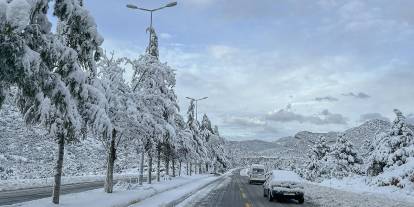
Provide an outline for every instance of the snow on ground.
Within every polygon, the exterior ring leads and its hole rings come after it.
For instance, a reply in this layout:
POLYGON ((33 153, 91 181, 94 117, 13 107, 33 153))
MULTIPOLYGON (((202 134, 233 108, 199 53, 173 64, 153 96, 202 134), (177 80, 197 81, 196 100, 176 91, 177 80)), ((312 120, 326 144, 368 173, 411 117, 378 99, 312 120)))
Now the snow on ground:
MULTIPOLYGON (((53 186, 54 182, 54 178, 52 176, 51 178, 33 179, 23 179, 13 180, 15 179, 7 180, 0 180, 0 191, 13 190, 23 189, 27 188, 42 187, 53 186)), ((71 184, 88 182, 105 181, 105 175, 91 175, 89 176, 68 176, 62 177, 62 184, 71 184)), ((132 174, 115 174, 113 178, 117 180, 120 179, 129 179, 135 183, 138 178, 140 174, 134 173, 136 174, 130 173, 132 174)))
POLYGON ((368 195, 384 196, 394 200, 396 199, 414 203, 414 192, 406 190, 393 186, 381 186, 369 185, 369 178, 361 176, 355 176, 353 177, 346 177, 342 179, 331 179, 325 180, 317 185, 319 185, 342 190, 352 192, 368 195))
POLYGON ((362 193, 350 192, 334 189, 327 187, 319 185, 309 184, 305 184, 305 202, 313 203, 318 206, 325 207, 339 206, 342 207, 379 207, 383 206, 390 207, 410 207, 414 206, 414 203, 412 203, 395 199, 390 199, 390 197, 386 197, 379 195, 370 195, 362 193))
POLYGON ((240 176, 248 176, 248 170, 250 169, 247 168, 245 168, 240 171, 240 176))
MULTIPOLYGON (((128 206, 133 204, 137 204, 137 206, 141 206, 141 202, 146 203, 146 199, 150 199, 154 196, 167 202, 168 197, 173 198, 181 193, 187 193, 219 178, 219 177, 203 174, 205 175, 198 175, 178 177, 158 183, 149 184, 145 184, 142 186, 122 182, 117 184, 114 189, 114 193, 110 194, 104 193, 103 189, 99 189, 72 194, 62 195, 60 199, 60 206, 67 207, 77 207, 81 206, 96 207, 112 207, 114 206, 119 207, 128 206)), ((51 201, 51 197, 12 205, 10 207, 57 207, 51 201)), ((143 205, 148 207, 155 205, 143 205)))
POLYGON ((206 187, 196 192, 192 195, 186 199, 182 202, 175 206, 178 207, 192 207, 196 204, 195 203, 207 196, 211 191, 215 189, 219 189, 231 183, 231 177, 229 176, 225 176, 224 175, 223 180, 219 180, 218 182, 214 182, 206 187))
POLYGON ((167 206, 176 206, 176 203, 180 201, 182 197, 184 200, 186 196, 190 196, 192 193, 205 190, 206 189, 205 187, 209 188, 208 187, 211 182, 216 181, 219 177, 214 176, 216 177, 210 177, 200 180, 195 181, 186 185, 179 187, 178 187, 171 191, 167 191, 156 195, 131 206, 129 207, 134 207, 167 206))

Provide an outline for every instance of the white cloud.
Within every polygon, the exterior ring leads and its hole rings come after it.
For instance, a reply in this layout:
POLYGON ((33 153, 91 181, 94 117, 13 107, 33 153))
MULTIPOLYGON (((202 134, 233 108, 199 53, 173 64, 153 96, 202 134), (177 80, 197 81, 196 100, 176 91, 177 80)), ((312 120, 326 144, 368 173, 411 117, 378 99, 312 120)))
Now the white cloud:
POLYGON ((284 123, 285 122, 290 122, 309 123, 317 125, 328 125, 332 124, 347 125, 348 118, 347 118, 340 114, 335 113, 331 113, 330 111, 326 109, 317 115, 305 115, 296 113, 292 111, 284 110, 286 109, 282 109, 280 110, 275 112, 269 113, 266 117, 267 120, 284 123))
POLYGON ((158 35, 160 36, 159 37, 162 39, 166 39, 167 40, 172 38, 173 36, 171 34, 167 33, 162 33, 158 35))

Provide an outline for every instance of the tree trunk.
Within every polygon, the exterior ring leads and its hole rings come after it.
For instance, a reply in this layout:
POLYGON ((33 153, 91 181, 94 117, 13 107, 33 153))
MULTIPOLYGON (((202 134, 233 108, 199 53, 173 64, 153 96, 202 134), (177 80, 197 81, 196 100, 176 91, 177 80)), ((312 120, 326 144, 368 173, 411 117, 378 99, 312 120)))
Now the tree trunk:
POLYGON ((190 163, 189 167, 190 165, 190 177, 192 174, 192 163, 190 163))
POLYGON ((166 160, 165 167, 167 177, 169 174, 169 163, 170 161, 168 156, 167 155, 166 160))
POLYGON ((58 135, 58 157, 57 162, 55 168, 55 178, 54 176, 55 181, 53 191, 53 196, 52 194, 54 204, 59 204, 60 192, 61 183, 61 179, 63 167, 64 152, 65 138, 63 134, 59 134, 61 135, 58 135))
POLYGON ((113 191, 113 179, 114 163, 116 159, 116 148, 115 144, 116 138, 116 132, 115 128, 112 132, 112 137, 110 146, 109 153, 107 160, 107 169, 106 178, 104 186, 104 189, 106 193, 112 193, 113 191))
POLYGON ((182 166, 182 162, 180 159, 179 164, 179 173, 178 171, 180 177, 181 175, 182 166))
POLYGON ((202 174, 202 163, 200 161, 199 166, 199 174, 202 174))
POLYGON ((141 154, 140 170, 139 181, 139 185, 142 185, 143 183, 144 166, 144 158, 145 154, 143 148, 141 154))
POLYGON ((171 176, 176 177, 175 164, 175 158, 173 158, 172 161, 172 171, 173 175, 171 176))
POLYGON ((209 170, 209 165, 210 164, 206 163, 206 171, 208 174, 209 170))
POLYGON ((189 162, 187 162, 186 165, 186 174, 188 177, 189 173, 189 162))
POLYGON ((157 182, 160 182, 160 170, 161 158, 160 154, 161 154, 159 147, 157 150, 157 182))
POLYGON ((151 154, 148 154, 148 184, 151 184, 152 182, 152 162, 153 160, 151 154))

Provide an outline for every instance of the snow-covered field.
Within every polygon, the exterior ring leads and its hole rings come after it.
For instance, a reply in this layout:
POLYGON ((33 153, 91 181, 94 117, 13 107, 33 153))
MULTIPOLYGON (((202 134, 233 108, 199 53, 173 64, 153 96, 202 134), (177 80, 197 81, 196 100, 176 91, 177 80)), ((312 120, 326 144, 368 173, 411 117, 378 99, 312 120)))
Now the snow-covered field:
MULTIPOLYGON (((118 183, 114 188, 114 193, 110 194, 104 193, 103 189, 99 189, 61 196, 60 206, 71 207, 87 206, 88 207, 111 207, 115 206, 119 207, 132 205, 135 206, 149 206, 149 202, 153 206, 158 206, 155 204, 165 204, 173 201, 181 196, 185 195, 203 186, 220 178, 219 176, 207 175, 196 175, 192 176, 177 177, 171 180, 164 181, 150 185, 146 184, 140 186, 136 184, 131 184, 123 182, 118 183)), ((50 198, 46 198, 13 205, 10 206, 14 207, 48 207, 57 206, 50 202, 50 198)))
POLYGON ((317 185, 333 188, 342 190, 352 192, 368 195, 373 195, 390 198, 394 200, 395 199, 402 200, 414 203, 414 192, 406 189, 402 189, 394 186, 381 186, 369 185, 369 178, 361 176, 356 176, 352 177, 348 177, 341 179, 331 179, 325 180, 317 185))

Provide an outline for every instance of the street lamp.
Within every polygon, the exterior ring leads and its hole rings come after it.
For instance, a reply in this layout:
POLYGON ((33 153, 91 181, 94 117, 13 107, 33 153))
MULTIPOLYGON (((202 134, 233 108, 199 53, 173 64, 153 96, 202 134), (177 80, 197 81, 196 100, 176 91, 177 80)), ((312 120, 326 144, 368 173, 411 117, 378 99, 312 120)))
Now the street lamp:
POLYGON ((130 9, 146 11, 146 12, 150 12, 150 29, 149 44, 151 44, 151 40, 152 34, 151 29, 152 31, 153 17, 153 12, 166 8, 171 7, 173 7, 177 5, 177 2, 172 2, 160 7, 155 9, 151 9, 143 8, 137 6, 133 4, 127 4, 126 7, 130 9))
POLYGON ((196 112, 195 113, 196 117, 195 117, 198 122, 197 115, 198 113, 197 109, 197 105, 198 101, 204 100, 208 98, 209 97, 205 97, 197 99, 189 97, 186 97, 186 98, 194 101, 195 103, 195 110, 196 112))

